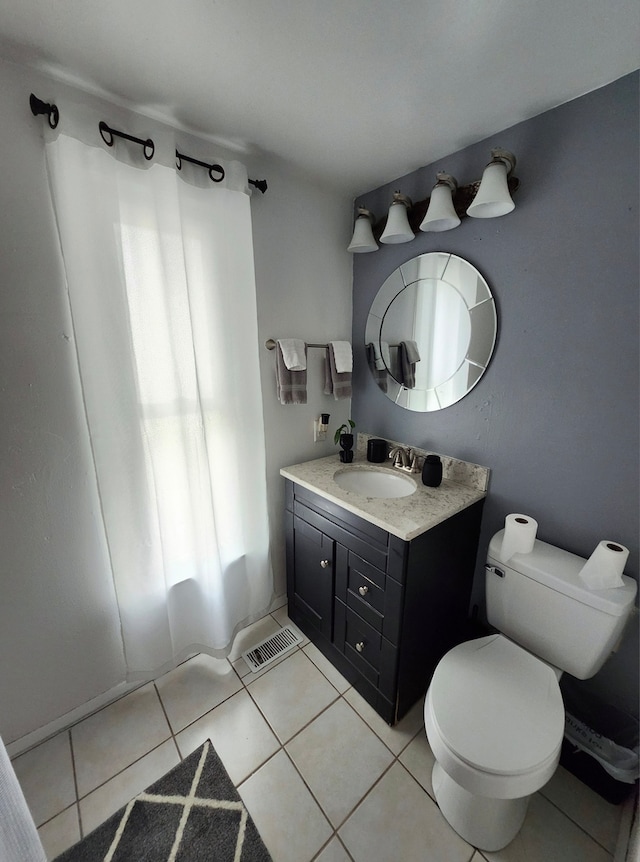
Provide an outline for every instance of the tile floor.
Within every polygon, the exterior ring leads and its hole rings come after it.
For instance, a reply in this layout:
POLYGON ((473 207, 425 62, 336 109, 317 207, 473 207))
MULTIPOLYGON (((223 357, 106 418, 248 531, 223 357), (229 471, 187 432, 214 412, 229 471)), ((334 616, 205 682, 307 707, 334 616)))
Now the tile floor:
POLYGON ((433 759, 424 733, 421 702, 395 728, 389 728, 307 639, 277 664, 252 675, 239 654, 288 621, 284 607, 240 633, 228 662, 199 655, 13 760, 49 859, 65 850, 210 737, 252 816, 275 862, 390 862, 397 859, 406 862, 612 862, 622 808, 606 802, 561 767, 543 791, 533 797, 523 830, 504 851, 480 853, 460 838, 443 819, 433 798, 430 777, 433 759))

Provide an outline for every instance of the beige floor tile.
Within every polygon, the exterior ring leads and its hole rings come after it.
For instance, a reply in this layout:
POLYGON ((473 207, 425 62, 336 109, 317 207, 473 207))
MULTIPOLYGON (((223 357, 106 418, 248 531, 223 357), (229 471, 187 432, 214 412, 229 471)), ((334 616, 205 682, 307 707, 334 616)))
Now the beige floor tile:
POLYGON ((388 725, 358 693, 352 688, 345 692, 344 697, 391 750, 397 755, 406 747, 423 725, 423 699, 419 700, 403 718, 402 720, 392 727, 388 725))
POLYGON ((351 862, 352 857, 347 852, 337 837, 334 837, 324 849, 316 858, 313 862, 351 862))
POLYGON ((313 643, 309 643, 303 647, 303 651, 314 663, 340 693, 343 693, 352 686, 313 643))
POLYGON ((243 684, 226 659, 217 659, 204 654, 200 654, 160 677, 155 683, 173 732, 177 733, 241 689, 243 684))
POLYGON ((615 850, 619 829, 622 806, 609 803, 563 767, 559 767, 550 782, 541 790, 541 794, 551 801, 612 854, 615 850))
POLYGON ((281 750, 248 779, 239 786, 238 790, 263 840, 275 862, 310 862, 331 836, 332 828, 283 750, 281 750))
MULTIPOLYGON (((387 725, 308 640, 302 648, 254 676, 241 658, 235 660, 238 674, 226 663, 199 655, 156 682, 167 710, 178 731, 178 753, 154 685, 144 686, 76 725, 69 735, 66 731, 13 760, 49 860, 60 854, 87 833, 210 737, 276 862, 422 862, 426 859, 440 862, 612 862, 622 807, 609 804, 561 767, 543 791, 533 797, 522 831, 506 849, 495 853, 475 851, 451 829, 430 797, 433 759, 424 730, 422 699, 394 729, 387 725), (77 807, 71 750, 82 799, 77 807)), ((242 632, 235 643, 236 654, 289 622, 285 606, 242 632)))
POLYGON ((273 660, 270 664, 256 671, 252 671, 243 658, 237 659, 231 664, 235 671, 240 677, 245 685, 249 685, 255 680, 267 673, 273 668, 284 661, 300 647, 296 646, 294 649, 273 660))
POLYGON ((79 797, 84 796, 170 737, 170 730, 153 683, 134 691, 77 724, 71 730, 71 735, 79 797))
POLYGON ((251 683, 247 689, 281 742, 286 742, 339 696, 337 691, 300 649, 278 665, 272 668, 265 674, 251 683))
POLYGON ((428 793, 435 800, 435 796, 433 790, 431 776, 435 759, 429 745, 424 729, 421 729, 408 746, 402 752, 399 757, 400 761, 428 793))
POLYGON ((77 804, 74 804, 57 815, 39 828, 38 831, 47 859, 52 860, 80 840, 80 833, 77 804))
POLYGON ((437 862, 469 862, 473 854, 473 848, 461 839, 443 819, 436 805, 400 764, 396 762, 375 786, 339 831, 339 836, 355 862, 389 862, 394 859, 409 862, 428 859, 437 862))
POLYGON ((503 850, 492 852, 483 851, 483 855, 491 862, 547 862, 551 860, 558 860, 562 862, 612 862, 612 856, 602 847, 593 840, 550 802, 538 793, 531 798, 529 809, 522 828, 514 840, 503 850))
POLYGON ((91 832, 134 797, 163 776, 167 772, 179 763, 180 759, 174 741, 168 740, 91 793, 79 802, 83 836, 91 832))
POLYGON ((246 690, 242 690, 208 713, 177 735, 176 740, 183 758, 200 746, 205 740, 210 739, 232 780, 236 785, 245 779, 280 748, 280 744, 246 690))
POLYGON ((303 778, 334 827, 338 827, 393 761, 393 755, 366 724, 344 700, 340 699, 332 705, 287 744, 286 749, 303 778))
POLYGON ((241 658, 235 660, 231 663, 234 670, 240 679, 244 681, 246 677, 251 674, 251 670, 243 659, 241 658))
POLYGON ((64 731, 16 758, 11 762, 36 825, 40 825, 76 802, 76 795, 70 744, 68 731, 64 731))

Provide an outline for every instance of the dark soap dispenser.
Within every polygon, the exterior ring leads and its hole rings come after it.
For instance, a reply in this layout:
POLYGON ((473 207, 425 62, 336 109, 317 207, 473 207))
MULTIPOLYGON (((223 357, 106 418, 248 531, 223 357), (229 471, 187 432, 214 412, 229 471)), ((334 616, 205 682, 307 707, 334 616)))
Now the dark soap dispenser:
POLYGON ((422 481, 425 486, 437 487, 441 484, 442 478, 442 463, 438 455, 432 455, 427 455, 424 461, 422 473, 422 481))

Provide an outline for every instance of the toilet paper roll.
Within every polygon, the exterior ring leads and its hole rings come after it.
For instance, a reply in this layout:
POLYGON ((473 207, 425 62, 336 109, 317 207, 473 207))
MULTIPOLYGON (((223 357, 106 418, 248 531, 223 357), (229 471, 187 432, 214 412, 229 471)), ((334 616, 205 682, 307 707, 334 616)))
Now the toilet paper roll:
POLYGON ((622 587, 624 583, 621 577, 629 555, 629 550, 618 543, 603 539, 597 546, 579 573, 581 579, 589 589, 595 590, 622 587))
POLYGON ((500 559, 506 563, 516 553, 528 554, 533 550, 538 524, 533 518, 522 514, 508 514, 505 519, 505 526, 500 555, 500 559))

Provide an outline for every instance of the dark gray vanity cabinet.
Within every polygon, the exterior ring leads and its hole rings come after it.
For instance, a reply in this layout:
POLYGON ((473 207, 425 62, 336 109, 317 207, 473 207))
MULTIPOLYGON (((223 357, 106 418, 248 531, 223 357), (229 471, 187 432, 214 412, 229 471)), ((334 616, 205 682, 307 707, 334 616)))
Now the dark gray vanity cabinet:
POLYGON ((404 541, 300 485, 286 479, 286 540, 288 609, 289 616, 310 639, 390 725, 398 721, 425 692, 436 665, 447 650, 468 637, 468 609, 476 557, 483 499, 410 541, 404 541))

